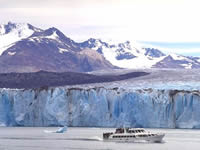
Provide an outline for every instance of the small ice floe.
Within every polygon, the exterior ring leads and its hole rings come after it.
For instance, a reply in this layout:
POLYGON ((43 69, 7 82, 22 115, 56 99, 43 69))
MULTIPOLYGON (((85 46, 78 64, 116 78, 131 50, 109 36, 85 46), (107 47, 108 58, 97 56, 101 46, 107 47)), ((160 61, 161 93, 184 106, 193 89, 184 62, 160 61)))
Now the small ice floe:
POLYGON ((2 123, 0 123, 0 127, 6 127, 6 124, 2 123))
POLYGON ((58 129, 59 130, 52 131, 48 130, 44 130, 45 133, 63 133, 67 130, 67 126, 65 126, 58 129))

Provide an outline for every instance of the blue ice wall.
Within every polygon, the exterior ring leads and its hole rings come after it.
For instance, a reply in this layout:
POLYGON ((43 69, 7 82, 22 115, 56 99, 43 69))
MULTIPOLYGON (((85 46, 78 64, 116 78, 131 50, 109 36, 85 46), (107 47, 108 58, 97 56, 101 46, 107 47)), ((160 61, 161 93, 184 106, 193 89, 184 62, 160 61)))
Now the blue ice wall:
POLYGON ((121 127, 125 126, 136 127, 149 127, 154 128, 158 127, 165 128, 200 128, 200 91, 169 90, 156 90, 150 89, 130 90, 114 88, 113 89, 99 88, 84 89, 78 88, 72 88, 60 87, 58 88, 34 89, 26 90, 0 89, 0 125, 5 126, 55 126, 66 125, 70 126, 107 127, 121 127))

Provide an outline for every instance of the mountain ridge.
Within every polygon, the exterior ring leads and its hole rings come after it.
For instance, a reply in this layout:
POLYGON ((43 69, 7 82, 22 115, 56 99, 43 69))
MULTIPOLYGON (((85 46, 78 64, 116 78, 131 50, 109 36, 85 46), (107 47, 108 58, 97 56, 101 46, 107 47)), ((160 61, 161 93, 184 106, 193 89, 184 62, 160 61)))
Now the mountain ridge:
POLYGON ((0 55, 0 73, 9 72, 36 72, 40 70, 59 72, 73 71, 76 72, 88 72, 98 70, 122 68, 136 69, 141 68, 176 68, 193 69, 200 68, 200 58, 189 56, 191 57, 175 54, 171 54, 167 55, 158 49, 154 48, 147 48, 139 47, 129 41, 115 44, 106 42, 100 39, 91 38, 83 42, 78 43, 63 34, 59 29, 52 27, 45 30, 37 28, 29 24, 17 24, 9 22, 7 25, 0 25, 0 44, 0 55), (1 42, 3 41, 9 41, 7 42, 1 42), (8 38, 12 37, 11 40, 8 38))
POLYGON ((141 77, 147 75, 151 74, 146 72, 140 71, 130 72, 122 74, 114 75, 97 75, 85 73, 69 72, 49 72, 41 70, 42 71, 30 73, 0 73, 0 88, 12 88, 23 89, 44 88, 61 86, 74 85, 83 84, 100 83, 118 81, 125 80, 131 78, 141 77))

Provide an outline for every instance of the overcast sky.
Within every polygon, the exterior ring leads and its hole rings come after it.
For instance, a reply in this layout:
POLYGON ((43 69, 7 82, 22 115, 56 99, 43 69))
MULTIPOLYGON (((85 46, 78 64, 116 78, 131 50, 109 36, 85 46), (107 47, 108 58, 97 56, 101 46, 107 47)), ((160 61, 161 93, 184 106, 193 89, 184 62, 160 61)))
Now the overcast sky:
POLYGON ((2 23, 10 21, 15 22, 26 22, 38 27, 45 29, 53 26, 58 28, 68 36, 76 41, 85 40, 91 37, 105 39, 111 39, 120 41, 129 40, 141 41, 147 45, 152 45, 163 48, 167 51, 172 51, 180 53, 194 53, 200 56, 200 43, 200 20, 199 18, 200 12, 198 0, 0 0, 0 22, 2 23))

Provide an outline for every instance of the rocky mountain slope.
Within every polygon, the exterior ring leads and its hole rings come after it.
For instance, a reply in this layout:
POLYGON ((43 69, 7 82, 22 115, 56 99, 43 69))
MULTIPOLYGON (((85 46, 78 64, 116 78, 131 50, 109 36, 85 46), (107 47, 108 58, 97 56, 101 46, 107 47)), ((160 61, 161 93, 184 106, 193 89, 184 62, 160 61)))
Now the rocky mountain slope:
MULTIPOLYGON (((0 72, 34 72, 42 70, 48 71, 59 72, 65 72, 69 71, 78 72, 86 72, 95 70, 108 69, 112 69, 117 68, 111 64, 99 53, 88 48, 81 48, 78 43, 75 42, 66 36, 56 28, 50 28, 46 30, 39 30, 35 31, 28 37, 26 37, 14 43, 7 49, 3 51, 0 57, 0 72)), ((8 32, 4 34, 9 34, 8 32)))
POLYGON ((41 87, 44 88, 60 86, 72 85, 83 84, 95 83, 110 82, 124 80, 131 78, 134 78, 147 75, 150 73, 142 72, 131 72, 123 74, 113 75, 96 75, 84 73, 67 72, 63 73, 51 72, 39 71, 41 72, 27 73, 8 73, 0 74, 0 88, 17 88, 19 89, 24 88, 28 89, 33 88, 37 88, 41 87))

